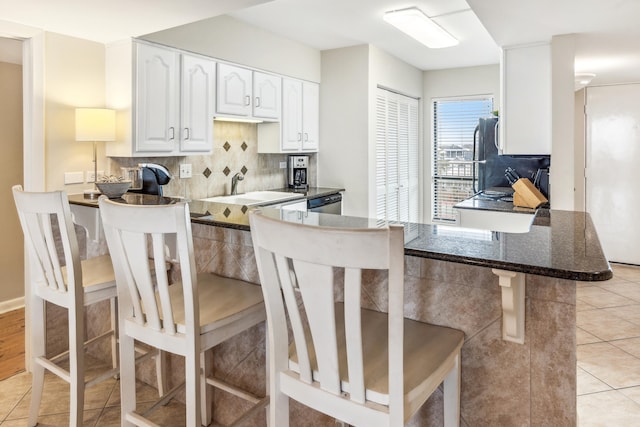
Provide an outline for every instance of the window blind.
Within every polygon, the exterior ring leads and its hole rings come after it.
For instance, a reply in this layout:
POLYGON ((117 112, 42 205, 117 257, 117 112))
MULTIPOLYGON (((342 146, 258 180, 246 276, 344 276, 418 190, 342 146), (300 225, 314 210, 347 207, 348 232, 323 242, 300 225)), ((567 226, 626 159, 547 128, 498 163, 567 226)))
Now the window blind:
POLYGON ((473 98, 437 99, 433 101, 433 203, 432 220, 437 221, 455 221, 456 217, 453 206, 473 194, 473 134, 479 118, 490 116, 493 109, 493 97, 475 97, 473 98))

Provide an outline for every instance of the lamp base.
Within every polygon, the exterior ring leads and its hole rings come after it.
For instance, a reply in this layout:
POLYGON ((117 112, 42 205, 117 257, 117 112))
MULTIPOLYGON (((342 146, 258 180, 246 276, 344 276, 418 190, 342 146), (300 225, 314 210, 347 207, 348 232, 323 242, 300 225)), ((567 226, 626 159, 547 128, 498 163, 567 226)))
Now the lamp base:
POLYGON ((94 189, 95 190, 85 190, 84 193, 84 198, 86 199, 90 199, 95 200, 93 199, 98 199, 99 197, 102 193, 98 190, 94 189))

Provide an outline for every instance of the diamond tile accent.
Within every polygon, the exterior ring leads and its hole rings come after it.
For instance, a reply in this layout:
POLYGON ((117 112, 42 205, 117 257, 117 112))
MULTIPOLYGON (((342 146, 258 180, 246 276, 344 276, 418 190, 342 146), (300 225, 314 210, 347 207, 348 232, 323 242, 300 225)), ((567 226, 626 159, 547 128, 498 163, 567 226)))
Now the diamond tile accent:
POLYGON ((224 171, 223 169, 223 173, 226 175, 224 176, 228 176, 231 171, 228 167, 225 167, 224 171))
POLYGON ((231 210, 227 207, 227 209, 226 207, 223 213, 225 217, 227 217, 231 214, 231 210))
POLYGON ((246 142, 243 141, 242 145, 241 146, 242 150, 245 151, 246 151, 247 147, 248 149, 248 144, 247 146, 246 142))
POLYGON ((224 150, 225 148, 225 151, 230 151, 228 150, 232 147, 231 146, 227 140, 223 146, 224 150))
POLYGON ((248 170, 244 165, 241 169, 241 171, 243 175, 247 173, 248 170))
POLYGON ((212 171, 207 167, 203 172, 203 174, 207 179, 211 175, 212 171))
POLYGON ((243 205, 241 209, 242 213, 245 214, 247 212, 248 208, 247 206, 243 205))

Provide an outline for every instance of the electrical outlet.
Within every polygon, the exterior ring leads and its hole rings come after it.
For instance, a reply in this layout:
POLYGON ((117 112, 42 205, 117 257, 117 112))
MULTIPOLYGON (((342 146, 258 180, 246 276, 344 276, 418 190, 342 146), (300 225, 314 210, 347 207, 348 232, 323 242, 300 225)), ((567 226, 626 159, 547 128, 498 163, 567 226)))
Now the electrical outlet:
POLYGON ((191 178, 192 176, 192 165, 190 164, 180 164, 179 177, 182 178, 191 178))
POLYGON ((64 175, 64 184, 66 185, 70 184, 83 183, 84 181, 84 176, 82 171, 78 172, 65 172, 64 175))
MULTIPOLYGON (((86 171, 86 181, 87 183, 91 183, 95 182, 94 171, 86 171)), ((98 179, 98 180, 102 178, 104 175, 104 171, 99 171, 101 170, 97 171, 98 179)))
POLYGON ((287 164, 286 161, 284 162, 280 162, 279 164, 279 168, 281 169, 285 169, 287 168, 287 164))

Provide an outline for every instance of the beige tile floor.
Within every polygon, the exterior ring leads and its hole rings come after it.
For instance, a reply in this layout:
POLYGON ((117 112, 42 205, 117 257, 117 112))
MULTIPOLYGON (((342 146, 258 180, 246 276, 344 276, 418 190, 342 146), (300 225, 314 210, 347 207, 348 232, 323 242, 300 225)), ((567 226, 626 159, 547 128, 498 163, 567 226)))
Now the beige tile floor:
MULTIPOLYGON (((578 282, 577 299, 577 401, 579 427, 603 427, 640 426, 640 267, 613 264, 614 278, 605 282, 578 282)), ((119 382, 111 379, 86 391, 84 425, 104 427, 119 426, 120 403, 119 382)), ((25 426, 30 399, 30 374, 22 373, 0 382, 0 427, 25 426)), ((41 427, 68 425, 68 384, 48 373, 39 419, 41 427)), ((167 406, 154 411, 152 418, 163 425, 184 425, 184 405, 172 400, 167 406)), ((137 397, 141 407, 156 400, 156 390, 139 382, 137 397)))
POLYGON ((640 268, 613 263, 614 278, 605 282, 588 282, 578 283, 577 296, 577 402, 579 427, 640 426, 640 268))
MULTIPOLYGON (((115 379, 109 379, 88 389, 85 393, 85 407, 83 421, 83 426, 116 427, 120 426, 120 397, 119 382, 115 379)), ((21 373, 0 382, 0 427, 24 427, 27 423, 31 393, 31 375, 26 373, 21 373)), ((46 376, 42 402, 39 413, 39 427, 67 426, 69 421, 69 388, 68 383, 47 372, 46 376)), ((185 425, 185 406, 173 399, 168 405, 160 407, 152 412, 150 418, 159 425, 173 426, 185 425)), ((137 390, 138 408, 143 410, 158 399, 157 390, 138 381, 137 390)), ((87 360, 91 367, 86 376, 90 379, 96 372, 108 369, 108 366, 102 365, 94 360, 87 360)))

